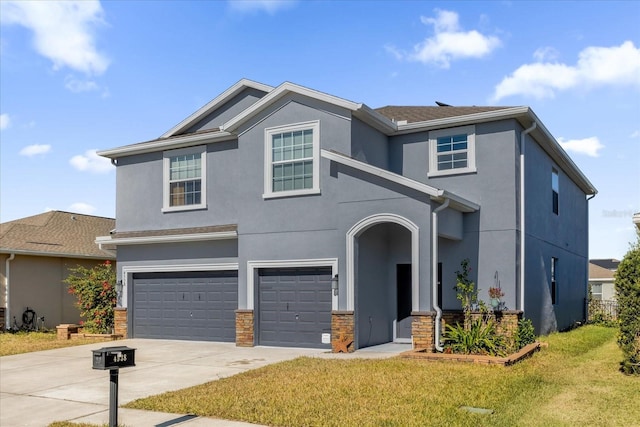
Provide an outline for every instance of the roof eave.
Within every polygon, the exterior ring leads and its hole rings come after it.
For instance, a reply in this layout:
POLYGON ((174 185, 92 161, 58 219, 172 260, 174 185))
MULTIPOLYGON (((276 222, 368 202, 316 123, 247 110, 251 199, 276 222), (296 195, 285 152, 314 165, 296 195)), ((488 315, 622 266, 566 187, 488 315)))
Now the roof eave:
POLYGON ((163 150, 182 148, 202 144, 220 142, 235 139, 236 136, 228 132, 222 131, 213 133, 193 134, 178 136, 162 140, 155 140, 138 144, 125 146, 107 150, 98 151, 97 154, 104 157, 115 159, 119 157, 156 152, 163 150))
POLYGON ((165 243, 175 243, 186 242, 203 241, 222 240, 237 239, 237 231, 227 231, 223 232, 200 233, 186 234, 171 235, 155 236, 135 237, 121 238, 114 238, 111 236, 98 236, 95 241, 96 244, 101 245, 108 245, 112 246, 129 245, 154 244, 165 243))
POLYGON ((172 128, 163 134, 160 138, 169 138, 183 131, 196 123, 207 115, 244 90, 248 88, 256 89, 268 93, 275 89, 271 86, 247 79, 242 79, 218 96, 172 128))
POLYGON ((103 260, 115 260, 116 258, 115 254, 112 254, 106 251, 105 251, 104 255, 96 254, 82 254, 63 252, 47 252, 43 251, 23 250, 4 248, 0 248, 0 253, 5 254, 11 254, 33 256, 55 257, 62 258, 94 259, 103 260))

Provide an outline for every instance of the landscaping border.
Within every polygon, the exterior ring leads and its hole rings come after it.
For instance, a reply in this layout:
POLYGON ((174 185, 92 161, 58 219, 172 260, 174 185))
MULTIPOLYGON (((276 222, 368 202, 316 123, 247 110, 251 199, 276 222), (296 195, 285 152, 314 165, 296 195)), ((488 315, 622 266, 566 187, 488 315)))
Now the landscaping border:
POLYGON ((542 344, 536 341, 524 347, 517 352, 506 357, 498 357, 482 355, 472 355, 449 353, 437 353, 429 352, 424 349, 412 350, 402 353, 398 356, 402 358, 433 361, 454 362, 461 362, 482 364, 508 366, 516 363, 530 356, 539 350, 542 344))

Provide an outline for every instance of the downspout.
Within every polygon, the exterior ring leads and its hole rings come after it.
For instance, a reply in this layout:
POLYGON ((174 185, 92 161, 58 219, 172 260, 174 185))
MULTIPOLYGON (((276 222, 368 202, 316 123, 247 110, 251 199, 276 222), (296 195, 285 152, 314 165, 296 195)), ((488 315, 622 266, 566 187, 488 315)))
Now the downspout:
POLYGON ((534 121, 532 125, 521 133, 520 156, 520 282, 520 308, 524 316, 525 302, 525 223, 525 145, 526 135, 535 130, 537 126, 537 122, 534 121))
POLYGON ((10 263, 15 257, 15 253, 11 253, 11 255, 6 259, 5 264, 5 299, 6 303, 5 314, 5 329, 9 329, 11 327, 10 318, 10 263))
POLYGON ((435 347, 437 351, 442 352, 445 348, 440 344, 442 311, 438 304, 438 290, 437 283, 438 277, 437 273, 438 253, 438 213, 448 207, 450 203, 450 199, 447 198, 442 205, 432 211, 432 266, 431 270, 432 274, 432 304, 436 312, 435 327, 435 347))

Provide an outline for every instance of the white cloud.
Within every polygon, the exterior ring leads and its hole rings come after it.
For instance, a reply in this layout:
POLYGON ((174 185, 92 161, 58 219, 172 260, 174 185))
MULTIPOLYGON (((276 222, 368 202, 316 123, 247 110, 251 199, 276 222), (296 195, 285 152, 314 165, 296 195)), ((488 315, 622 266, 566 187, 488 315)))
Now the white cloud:
POLYGON ((228 0, 228 3, 231 9, 241 12, 253 12, 264 11, 269 14, 273 14, 280 10, 286 9, 294 6, 297 1, 293 0, 228 0))
POLYGON ((566 140, 560 137, 557 140, 564 150, 575 153, 579 154, 583 154, 592 157, 599 157, 599 151, 605 147, 600 141, 598 137, 592 137, 581 139, 566 140))
POLYGON ((0 117, 0 130, 4 130, 8 128, 10 126, 11 122, 10 118, 8 114, 1 114, 0 117))
POLYGON ((637 130, 633 132, 630 136, 632 138, 636 138, 640 137, 640 130, 637 130))
POLYGON ((51 149, 51 145, 45 144, 34 144, 25 147, 18 153, 21 155, 27 156, 29 157, 37 155, 44 154, 48 153, 51 149))
POLYGON ((552 47, 543 47, 539 48, 535 51, 533 55, 537 62, 547 61, 552 61, 556 60, 559 56, 559 52, 552 47))
MULTIPOLYGON (((531 96, 535 98, 553 98, 558 91, 566 90, 577 87, 586 88, 609 85, 640 87, 640 49, 636 48, 632 41, 627 41, 618 46, 608 47, 588 47, 580 52, 576 65, 568 65, 555 62, 540 62, 522 65, 509 76, 505 77, 495 88, 492 100, 497 101, 506 97, 516 95, 531 96)), ((547 58, 547 54, 533 54, 538 58, 543 59, 547 58)))
POLYGON ((501 45, 500 38, 493 36, 486 36, 475 30, 463 31, 459 24, 459 15, 455 12, 435 9, 436 17, 421 17, 421 22, 426 25, 431 25, 434 29, 434 35, 415 45, 411 52, 404 52, 389 44, 384 48, 398 59, 404 59, 410 61, 421 62, 425 64, 433 64, 442 68, 449 68, 451 61, 466 58, 480 58, 486 56, 501 45))
POLYGON ((94 30, 96 26, 104 25, 103 10, 98 0, 84 1, 2 1, 1 20, 2 24, 16 24, 30 29, 34 35, 34 46, 37 52, 52 61, 55 69, 66 67, 88 74, 102 74, 107 68, 110 62, 103 54, 97 51, 95 44, 94 30))
POLYGON ((96 82, 91 80, 80 80, 70 75, 65 78, 65 87, 72 92, 77 93, 91 91, 99 90, 100 88, 96 82))
POLYGON ((78 170, 82 171, 86 171, 94 173, 107 173, 114 169, 109 159, 100 156, 96 154, 96 150, 88 150, 82 155, 76 155, 69 160, 69 163, 78 170))
POLYGON ((72 204, 68 207, 68 211, 82 214, 86 214, 90 215, 96 211, 95 207, 86 203, 81 202, 77 202, 72 204))

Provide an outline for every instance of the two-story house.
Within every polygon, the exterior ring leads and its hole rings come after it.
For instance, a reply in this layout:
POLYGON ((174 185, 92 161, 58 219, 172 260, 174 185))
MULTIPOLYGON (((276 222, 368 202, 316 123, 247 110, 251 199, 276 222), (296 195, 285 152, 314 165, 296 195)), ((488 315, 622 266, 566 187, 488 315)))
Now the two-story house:
POLYGON ((468 259, 482 299, 499 276, 506 308, 533 320, 539 334, 565 328, 584 318, 588 262, 588 198, 597 192, 529 107, 385 107, 377 109, 287 82, 275 87, 243 79, 157 139, 99 152, 117 166, 116 231, 96 241, 117 245, 118 276, 123 285, 122 308, 126 308, 128 335, 134 337, 228 341, 243 345, 263 345, 331 348, 352 341, 351 350, 393 341, 411 341, 419 348, 440 348, 441 313, 460 308, 454 288, 461 260, 468 259))

